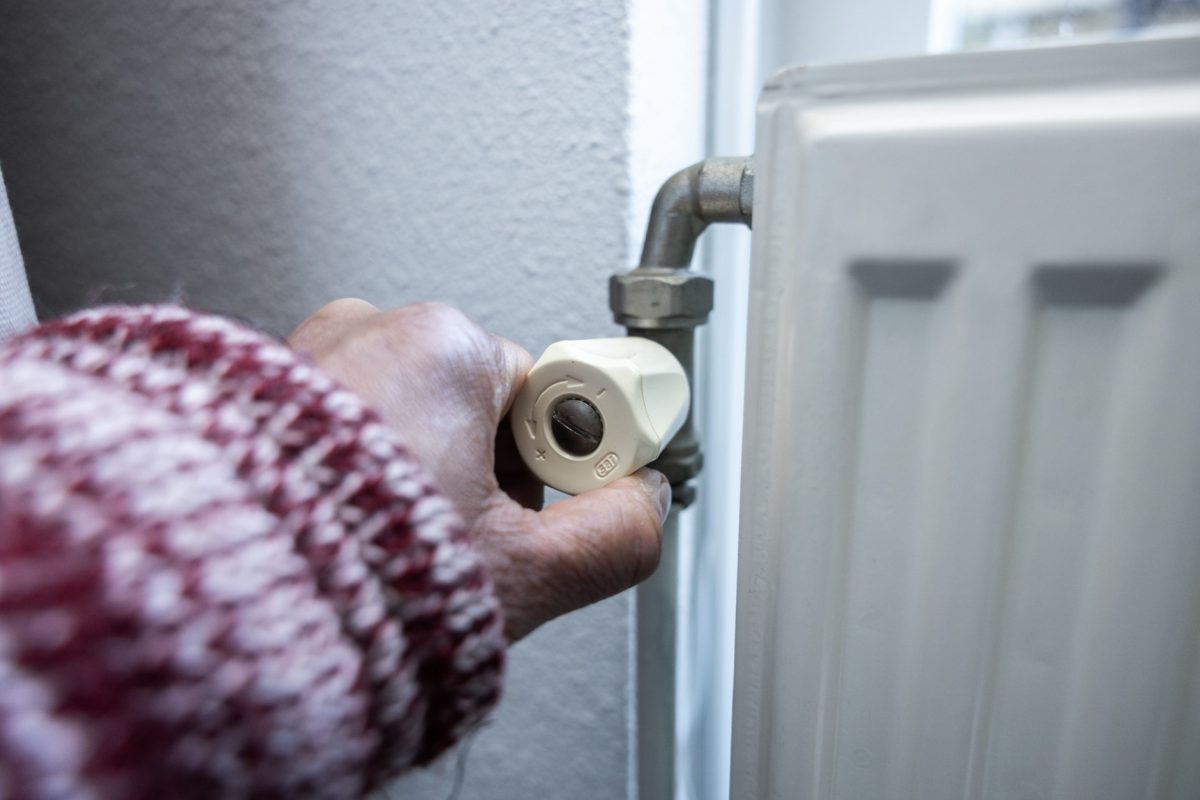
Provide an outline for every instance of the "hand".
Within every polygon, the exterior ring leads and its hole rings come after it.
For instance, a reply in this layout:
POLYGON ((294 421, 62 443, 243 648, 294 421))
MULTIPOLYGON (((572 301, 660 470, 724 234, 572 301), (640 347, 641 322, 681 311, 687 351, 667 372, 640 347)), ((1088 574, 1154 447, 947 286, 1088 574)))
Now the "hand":
POLYGON ((542 511, 543 488, 519 459, 506 415, 533 362, 529 354, 512 342, 490 335, 453 307, 421 303, 383 312, 365 301, 348 299, 329 303, 299 326, 288 339, 293 348, 308 352, 317 365, 355 391, 384 418, 431 473, 458 510, 490 570, 506 617, 506 634, 514 642, 548 620, 629 588, 649 576, 658 564, 663 523, 670 501, 670 488, 660 473, 646 469, 601 488, 560 502, 542 511))

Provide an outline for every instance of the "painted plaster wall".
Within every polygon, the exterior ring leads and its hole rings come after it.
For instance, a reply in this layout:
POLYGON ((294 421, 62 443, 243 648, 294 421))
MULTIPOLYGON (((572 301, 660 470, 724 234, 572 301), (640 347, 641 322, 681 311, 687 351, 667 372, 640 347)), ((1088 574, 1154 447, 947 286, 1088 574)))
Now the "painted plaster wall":
MULTIPOLYGON (((99 302, 177 300, 243 318, 282 334, 329 298, 352 295, 386 306, 430 298, 455 303, 489 328, 537 352, 554 339, 613 334, 606 302, 606 277, 630 261, 629 10, 624 3, 482 0, 467 3, 345 2, 332 6, 309 0, 265 0, 257 3, 120 0, 0 2, 0 155, 37 304, 43 317, 99 302)), ((622 596, 550 625, 513 650, 505 700, 496 718, 473 742, 461 798, 625 798, 630 792, 632 742, 630 597, 622 596)), ((453 785, 456 762, 450 759, 399 784, 394 796, 444 798, 453 785)), ((656 167, 665 175, 691 158, 684 154, 656 167)))

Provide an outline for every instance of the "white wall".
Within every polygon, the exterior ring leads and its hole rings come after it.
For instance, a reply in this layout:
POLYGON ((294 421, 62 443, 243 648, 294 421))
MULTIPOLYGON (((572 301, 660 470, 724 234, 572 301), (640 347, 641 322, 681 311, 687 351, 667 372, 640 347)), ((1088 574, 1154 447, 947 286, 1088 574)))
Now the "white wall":
MULTIPOLYGON (((635 176, 630 143, 629 10, 624 3, 480 0, 470 3, 343 2, 332 8, 312 0, 162 3, 146 0, 23 3, 0 0, 0 153, 38 306, 48 316, 97 302, 179 299, 284 332, 329 298, 356 294, 384 306, 422 299, 447 300, 536 353, 553 339, 613 334, 606 298, 606 276, 629 263, 630 185, 635 176)), ((513 650, 506 695, 499 714, 471 748, 462 798, 625 798, 631 793, 632 711, 630 600, 623 596, 551 625, 513 650)), ((455 763, 449 760, 398 788, 405 797, 444 797, 453 783, 455 763)), ((666 175, 698 154, 668 149, 655 168, 666 175)), ((675 80, 667 71, 648 80, 675 80)))
MULTIPOLYGON (((652 202, 659 188, 674 172, 705 157, 709 23, 709 0, 632 0, 630 7, 630 130, 632 169, 629 248, 634 258, 639 258, 652 202)), ((680 747, 683 721, 690 715, 691 699, 684 696, 681 681, 688 666, 680 655, 685 645, 680 636, 680 576, 691 567, 688 556, 696 539, 696 511, 687 510, 668 517, 659 571, 636 592, 638 635, 635 643, 638 713, 634 719, 637 790, 643 800, 691 797, 681 779, 689 767, 684 761, 691 756, 680 747)), ((693 386, 693 407, 698 411, 704 407, 697 383, 693 386)), ((696 257, 694 267, 700 268, 701 259, 696 257)))
POLYGON ((933 4, 943 0, 861 0, 855 3, 839 3, 826 0, 759 0, 761 7, 760 61, 764 79, 787 65, 828 63, 921 53, 927 49, 933 4))

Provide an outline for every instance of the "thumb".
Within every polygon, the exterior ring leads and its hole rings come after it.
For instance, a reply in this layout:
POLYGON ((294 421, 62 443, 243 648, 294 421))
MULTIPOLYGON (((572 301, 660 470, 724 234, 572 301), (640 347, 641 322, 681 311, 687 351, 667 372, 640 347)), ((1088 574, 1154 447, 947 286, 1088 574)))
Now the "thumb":
POLYGON ((562 606, 555 613, 565 613, 630 588, 651 575, 657 566, 660 557, 663 525, 671 502, 670 486, 662 474, 651 469, 642 469, 632 475, 605 486, 559 502, 540 512, 538 536, 544 537, 541 550, 547 556, 548 580, 555 587, 562 606))

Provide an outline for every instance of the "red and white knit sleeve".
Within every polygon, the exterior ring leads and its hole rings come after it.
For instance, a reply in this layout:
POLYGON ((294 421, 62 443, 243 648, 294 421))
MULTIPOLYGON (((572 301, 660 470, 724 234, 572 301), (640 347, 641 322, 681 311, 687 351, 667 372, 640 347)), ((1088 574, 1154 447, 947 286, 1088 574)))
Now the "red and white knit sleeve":
POLYGON ((389 428, 354 396, 285 346, 232 322, 174 307, 103 308, 51 323, 0 346, 0 797, 354 797, 412 765, 427 762, 482 719, 498 699, 504 656, 503 623, 488 577, 454 511, 389 428))

